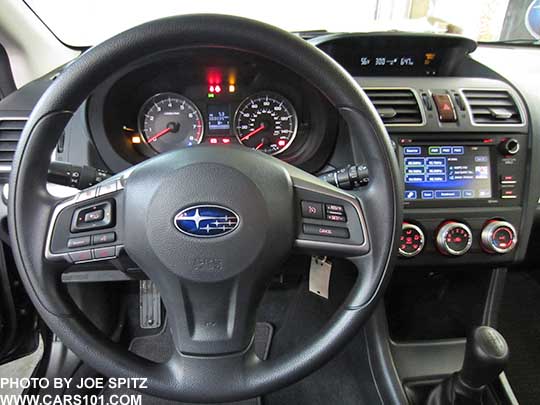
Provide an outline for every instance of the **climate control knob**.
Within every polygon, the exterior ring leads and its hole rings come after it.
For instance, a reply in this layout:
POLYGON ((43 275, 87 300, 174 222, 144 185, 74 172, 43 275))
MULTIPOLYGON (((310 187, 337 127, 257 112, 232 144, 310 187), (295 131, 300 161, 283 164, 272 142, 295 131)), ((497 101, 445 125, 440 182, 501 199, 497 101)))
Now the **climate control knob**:
POLYGON ((410 258, 416 256, 423 250, 425 241, 424 234, 422 230, 416 225, 404 222, 402 226, 402 232, 400 237, 399 248, 399 252, 401 256, 410 258))
POLYGON ((454 256, 460 256, 466 253, 470 248, 472 244, 472 232, 468 226, 462 223, 454 221, 447 221, 440 225, 436 238, 437 247, 442 254, 454 256))
POLYGON ((500 220, 490 220, 485 226, 482 231, 481 236, 482 247, 488 252, 491 253, 505 254, 513 250, 517 242, 517 233, 514 227, 508 222, 500 220))

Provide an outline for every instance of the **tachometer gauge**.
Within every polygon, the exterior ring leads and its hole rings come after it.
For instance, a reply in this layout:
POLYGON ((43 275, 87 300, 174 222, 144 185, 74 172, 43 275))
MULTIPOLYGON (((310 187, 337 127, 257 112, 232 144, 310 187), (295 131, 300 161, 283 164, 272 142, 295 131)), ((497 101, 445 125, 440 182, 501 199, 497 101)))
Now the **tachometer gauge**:
POLYGON ((297 132, 298 120, 296 112, 291 103, 285 98, 279 94, 267 92, 261 92, 253 95, 245 99, 239 106, 235 115, 235 132, 240 143, 251 148, 256 149, 268 154, 276 155, 284 151, 292 144, 297 132))
POLYGON ((159 153, 183 147, 191 146, 200 143, 202 139, 204 130, 203 118, 199 110, 195 104, 184 96, 174 93, 160 93, 147 100, 142 107, 139 114, 139 130, 144 137, 146 143, 159 153))

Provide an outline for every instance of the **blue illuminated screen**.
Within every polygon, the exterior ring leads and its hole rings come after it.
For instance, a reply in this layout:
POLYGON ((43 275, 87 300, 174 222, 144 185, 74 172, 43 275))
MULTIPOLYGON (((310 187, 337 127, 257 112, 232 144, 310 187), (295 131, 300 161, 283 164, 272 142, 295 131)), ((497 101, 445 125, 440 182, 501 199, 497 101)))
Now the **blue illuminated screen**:
POLYGON ((492 197, 492 183, 490 165, 490 152, 488 146, 442 145, 415 146, 403 147, 403 161, 405 192, 404 198, 408 201, 422 200, 486 199, 492 197))

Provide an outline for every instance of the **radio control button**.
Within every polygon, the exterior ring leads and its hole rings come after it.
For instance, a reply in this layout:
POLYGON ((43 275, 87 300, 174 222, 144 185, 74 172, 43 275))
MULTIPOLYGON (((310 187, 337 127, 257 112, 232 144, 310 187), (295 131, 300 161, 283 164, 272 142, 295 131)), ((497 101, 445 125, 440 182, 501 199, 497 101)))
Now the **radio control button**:
POLYGON ((424 249, 425 239, 423 231, 416 225, 404 222, 402 226, 402 230, 399 243, 399 254, 404 257, 410 258, 415 256, 419 254, 424 249))
POLYGON ((112 258, 116 257, 116 248, 117 247, 114 246, 110 247, 100 248, 94 249, 94 257, 96 260, 100 260, 112 258))
POLYGON ((440 252, 445 255, 460 256, 468 252, 472 244, 472 232, 468 226, 462 223, 454 221, 447 221, 440 226, 436 237, 437 246, 440 252))
POLYGON ((89 261, 93 259, 92 252, 91 250, 82 250, 84 251, 80 251, 69 253, 69 256, 72 262, 75 263, 84 262, 89 261))
POLYGON ((516 191, 514 187, 515 186, 504 186, 501 191, 501 198, 504 199, 516 199, 517 197, 516 191))
POLYGON ((114 232, 108 232, 110 233, 106 233, 95 235, 92 238, 92 244, 95 245, 111 243, 116 241, 116 233, 114 232))
POLYGON ((502 175, 500 178, 500 183, 503 185, 515 185, 517 182, 514 175, 502 175))
POLYGON ((495 254, 504 254, 513 250, 517 242, 517 233, 513 225, 508 222, 499 220, 492 220, 487 223, 483 229, 481 235, 482 246, 487 252, 495 254))
POLYGON ((85 237, 72 238, 68 240, 68 242, 67 247, 71 249, 79 248, 89 246, 90 244, 90 236, 83 236, 85 237))

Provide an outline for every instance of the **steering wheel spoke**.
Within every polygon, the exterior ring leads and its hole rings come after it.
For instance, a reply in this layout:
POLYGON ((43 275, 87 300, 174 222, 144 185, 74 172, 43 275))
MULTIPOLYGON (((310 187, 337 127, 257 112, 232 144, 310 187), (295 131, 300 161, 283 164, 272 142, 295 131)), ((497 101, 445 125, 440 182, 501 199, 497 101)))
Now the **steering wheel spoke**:
POLYGON ((171 272, 151 272, 151 278, 156 284, 161 294, 167 313, 168 324, 172 334, 177 353, 193 356, 209 356, 228 355, 245 351, 251 345, 255 328, 255 315, 264 290, 252 285, 251 277, 235 277, 215 283, 211 282, 195 282, 183 279, 171 272))
POLYGON ((351 194, 325 183, 317 178, 295 168, 289 167, 294 188, 297 226, 295 246, 300 252, 319 255, 327 255, 351 257, 363 255, 369 252, 370 247, 366 221, 363 211, 361 200, 351 194))
POLYGON ((123 211, 124 201, 123 183, 120 178, 116 177, 98 185, 87 189, 86 189, 56 205, 50 218, 45 247, 45 258, 50 261, 59 262, 63 261, 68 263, 75 264, 109 260, 116 258, 123 247, 123 215, 119 215, 123 211))

